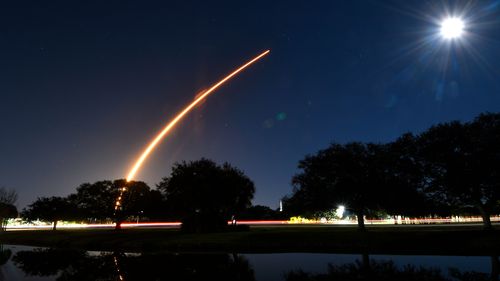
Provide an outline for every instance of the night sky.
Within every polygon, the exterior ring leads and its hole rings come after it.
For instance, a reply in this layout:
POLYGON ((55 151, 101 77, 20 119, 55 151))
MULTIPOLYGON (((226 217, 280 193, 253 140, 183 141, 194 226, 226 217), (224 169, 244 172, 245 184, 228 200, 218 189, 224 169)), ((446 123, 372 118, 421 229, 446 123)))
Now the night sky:
POLYGON ((221 2, 157 1, 5 1, 0 6, 0 185, 18 190, 18 207, 22 208, 40 196, 66 196, 82 183, 106 179, 124 178, 136 158, 154 135, 197 94, 238 66, 267 49, 272 49, 270 54, 224 86, 189 114, 146 162, 136 178, 153 186, 168 175, 174 162, 205 157, 220 163, 226 161, 243 170, 257 185, 254 203, 277 208, 282 197, 291 192, 290 178, 297 172, 297 164, 305 155, 326 147, 332 142, 364 141, 377 142, 391 141, 405 132, 419 132, 436 123, 453 120, 468 121, 483 111, 500 112, 500 0, 471 1, 231 1, 221 2), (448 42, 439 36, 439 22, 446 14, 463 15, 467 25, 465 37, 448 42))

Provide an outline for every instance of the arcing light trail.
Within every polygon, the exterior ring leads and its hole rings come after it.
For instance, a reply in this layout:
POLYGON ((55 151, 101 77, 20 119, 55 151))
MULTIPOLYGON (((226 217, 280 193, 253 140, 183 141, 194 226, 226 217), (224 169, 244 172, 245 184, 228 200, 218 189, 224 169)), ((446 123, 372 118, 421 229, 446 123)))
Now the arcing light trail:
POLYGON ((164 137, 178 122, 181 119, 194 107, 214 91, 220 86, 240 72, 269 53, 271 50, 267 50, 259 55, 225 77, 199 96, 183 110, 171 121, 167 125, 154 139, 149 145, 136 162, 133 167, 130 171, 126 179, 128 181, 132 180, 144 161, 152 151, 157 145, 164 137))
MULTIPOLYGON (((147 147, 143 152, 134 165, 128 174, 126 178, 127 182, 131 181, 135 176, 138 171, 141 167, 143 163, 155 148, 158 144, 179 121, 198 104, 219 87, 249 66, 263 57, 269 54, 270 50, 267 50, 262 53, 249 61, 234 71, 202 93, 202 94, 196 97, 194 101, 187 106, 173 119, 167 124, 164 128, 153 140, 147 147)), ((120 190, 120 194, 116 201, 115 206, 115 212, 120 207, 123 194, 126 190, 126 187, 124 187, 120 190)))

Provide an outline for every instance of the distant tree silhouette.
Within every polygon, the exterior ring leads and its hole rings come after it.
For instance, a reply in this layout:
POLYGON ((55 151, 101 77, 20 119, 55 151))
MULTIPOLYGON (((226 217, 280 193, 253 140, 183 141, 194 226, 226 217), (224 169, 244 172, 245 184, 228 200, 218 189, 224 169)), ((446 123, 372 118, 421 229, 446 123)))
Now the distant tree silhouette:
POLYGON ((176 163, 172 168, 171 176, 164 178, 157 186, 162 193, 169 211, 176 214, 181 218, 183 230, 191 232, 199 232, 219 230, 227 227, 227 222, 233 215, 237 215, 251 205, 251 200, 255 191, 254 184, 243 172, 227 163, 220 166, 208 159, 202 159, 197 161, 176 163))
POLYGON ((48 221, 53 223, 53 230, 56 230, 57 225, 58 221, 73 218, 75 210, 75 206, 69 202, 67 198, 59 197, 43 197, 39 198, 22 211, 21 215, 25 218, 29 220, 34 220, 39 219, 44 221, 48 221))
POLYGON ((500 212, 500 114, 488 113, 484 113, 475 118, 469 125, 470 129, 470 135, 473 139, 472 141, 477 165, 475 178, 479 180, 474 186, 474 194, 479 194, 474 200, 476 204, 474 204, 483 218, 486 229, 491 229, 491 224, 490 215, 494 212, 500 212))
POLYGON ((333 144, 326 149, 319 151, 316 155, 308 156, 299 162, 299 168, 303 171, 293 177, 292 182, 294 189, 293 195, 285 199, 285 207, 297 211, 305 212, 322 211, 334 208, 341 204, 346 206, 357 215, 359 230, 364 230, 364 216, 371 211, 380 209, 385 187, 385 180, 384 167, 381 165, 384 151, 384 145, 353 142, 344 145, 333 144))
POLYGON ((428 197, 451 208, 460 208, 475 207, 482 216, 485 229, 492 229, 490 217, 492 211, 498 211, 500 199, 500 114, 482 114, 472 122, 468 123, 452 122, 439 124, 430 128, 419 136, 419 152, 424 160, 426 182, 424 186, 424 191, 428 197))
MULTIPOLYGON (((145 182, 139 181, 127 181, 123 179, 113 181, 114 190, 121 188, 126 187, 127 191, 123 193, 122 197, 121 205, 118 213, 116 213, 116 218, 117 222, 124 219, 126 220, 133 218, 139 219, 139 217, 148 218, 157 217, 161 215, 162 198, 161 193, 157 190, 152 190, 145 182)), ((112 207, 114 207, 116 198, 115 196, 112 207)))
POLYGON ((76 193, 69 195, 68 197, 71 202, 77 206, 78 217, 88 222, 103 222, 112 218, 113 218, 114 209, 114 205, 118 192, 117 188, 114 186, 112 181, 105 180, 103 181, 98 181, 94 183, 84 183, 76 188, 76 193))
POLYGON ((8 204, 15 204, 17 200, 18 196, 17 192, 13 189, 8 189, 4 187, 0 187, 0 202, 8 204))
MULTIPOLYGON (((315 155, 309 155, 299 162, 299 167, 302 171, 293 177, 292 182, 294 187, 292 195, 284 198, 285 210, 291 214, 309 214, 334 208, 339 204, 346 204, 359 218, 373 210, 382 210, 391 215, 424 216, 431 215, 446 215, 468 213, 475 208, 482 217, 486 229, 492 229, 490 218, 492 212, 500 212, 500 114, 485 113, 480 115, 471 122, 461 123, 457 121, 435 125, 419 135, 405 134, 393 142, 385 144, 375 144, 351 143, 343 145, 333 143, 329 148, 320 151, 315 155)), ((363 220, 358 220, 359 227, 363 229, 363 220)))
POLYGON ((6 227, 8 218, 16 218, 18 214, 17 208, 15 205, 18 196, 16 191, 12 189, 7 189, 4 187, 0 187, 0 231, 4 231, 6 227))
POLYGON ((139 181, 133 181, 127 182, 123 179, 112 181, 106 180, 93 183, 85 183, 76 188, 76 193, 69 195, 69 200, 77 206, 77 213, 79 218, 88 222, 103 222, 115 219, 115 203, 121 188, 126 187, 127 191, 123 194, 123 198, 121 202, 121 208, 119 214, 119 220, 125 220, 132 216, 136 217, 139 215, 145 217, 155 216, 156 212, 161 201, 161 196, 159 192, 155 190, 151 190, 146 183, 139 181))
POLYGON ((1 226, 0 230, 3 231, 6 229, 8 219, 12 218, 16 218, 18 216, 18 212, 16 206, 12 204, 8 204, 6 203, 0 202, 0 220, 1 226))
POLYGON ((418 148, 417 141, 417 137, 408 133, 403 135, 396 140, 385 145, 383 154, 379 163, 385 178, 384 195, 381 199, 381 204, 383 208, 388 214, 418 217, 437 214, 442 215, 444 214, 449 215, 449 210, 424 196, 422 187, 425 183, 425 172, 423 163, 417 154, 418 148))

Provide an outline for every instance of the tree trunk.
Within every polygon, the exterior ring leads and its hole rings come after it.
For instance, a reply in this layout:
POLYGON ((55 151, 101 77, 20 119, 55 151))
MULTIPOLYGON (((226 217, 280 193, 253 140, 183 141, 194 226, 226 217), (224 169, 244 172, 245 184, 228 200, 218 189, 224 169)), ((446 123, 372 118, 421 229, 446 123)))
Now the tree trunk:
POLYGON ((361 210, 360 210, 357 212, 356 213, 358 225, 358 230, 363 231, 365 231, 364 214, 365 213, 361 210))
POLYGON ((493 228, 491 223, 490 214, 484 207, 482 204, 478 204, 477 207, 480 212, 481 215, 483 220, 483 226, 485 230, 492 230, 493 228))
POLYGON ((52 230, 55 231, 56 231, 57 222, 59 221, 55 220, 53 223, 53 227, 52 230))

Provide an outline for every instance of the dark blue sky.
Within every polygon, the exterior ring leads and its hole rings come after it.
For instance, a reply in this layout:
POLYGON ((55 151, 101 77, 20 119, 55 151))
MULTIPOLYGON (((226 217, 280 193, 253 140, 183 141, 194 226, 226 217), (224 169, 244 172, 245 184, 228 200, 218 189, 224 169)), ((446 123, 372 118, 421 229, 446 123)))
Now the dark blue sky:
POLYGON ((0 185, 17 190, 20 196, 18 204, 21 208, 39 196, 68 195, 81 183, 124 177, 136 158, 154 135, 186 104, 198 93, 250 58, 269 48, 272 53, 219 90, 188 116, 163 143, 136 176, 153 186, 169 173, 173 162, 207 157, 219 162, 227 161, 241 169, 254 180, 257 190, 254 203, 277 208, 281 197, 291 192, 290 182, 300 159, 335 142, 360 141, 387 142, 406 132, 419 132, 438 122, 453 120, 470 120, 482 111, 500 112, 500 0, 470 1, 229 1, 221 2, 157 1, 11 1, 0 6, 0 185), (459 41, 447 42, 439 37, 439 21, 447 13, 462 13, 467 21, 467 34, 459 41))

